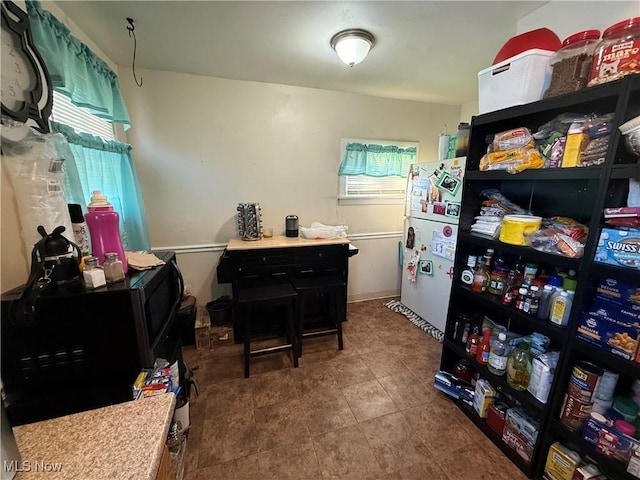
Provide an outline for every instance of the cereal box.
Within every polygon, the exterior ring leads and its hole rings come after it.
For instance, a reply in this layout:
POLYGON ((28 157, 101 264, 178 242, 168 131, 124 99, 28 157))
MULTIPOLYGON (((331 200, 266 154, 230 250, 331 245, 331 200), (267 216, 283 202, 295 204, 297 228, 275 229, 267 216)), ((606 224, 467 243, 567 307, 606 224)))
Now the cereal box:
POLYGON ((625 359, 632 360, 636 351, 638 340, 640 333, 640 325, 637 323, 632 324, 627 322, 623 322, 606 316, 601 311, 595 312, 591 311, 589 312, 582 312, 577 330, 577 337, 625 359))
POLYGON ((636 305, 640 305, 640 286, 628 283, 612 278, 602 278, 597 288, 597 293, 611 301, 628 306, 636 305))
POLYGON ((623 229, 603 228, 598 243, 597 249, 594 260, 598 262, 637 269, 640 269, 640 229, 623 229))

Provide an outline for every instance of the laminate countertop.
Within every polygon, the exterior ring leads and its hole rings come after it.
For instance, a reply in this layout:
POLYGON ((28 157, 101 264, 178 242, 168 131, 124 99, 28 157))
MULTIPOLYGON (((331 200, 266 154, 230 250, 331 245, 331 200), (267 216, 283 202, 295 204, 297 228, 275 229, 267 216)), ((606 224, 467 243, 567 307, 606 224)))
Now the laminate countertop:
POLYGON ((336 245, 349 244, 350 242, 347 238, 341 237, 330 239, 308 239, 301 237, 274 236, 270 238, 264 238, 254 241, 244 241, 238 238, 233 238, 228 241, 227 250, 246 250, 259 249, 315 246, 336 245))
POLYGON ((139 400, 132 401, 16 427, 12 429, 22 458, 15 480, 45 479, 50 480, 66 479, 117 480, 155 480, 175 407, 175 394, 163 394, 139 400))

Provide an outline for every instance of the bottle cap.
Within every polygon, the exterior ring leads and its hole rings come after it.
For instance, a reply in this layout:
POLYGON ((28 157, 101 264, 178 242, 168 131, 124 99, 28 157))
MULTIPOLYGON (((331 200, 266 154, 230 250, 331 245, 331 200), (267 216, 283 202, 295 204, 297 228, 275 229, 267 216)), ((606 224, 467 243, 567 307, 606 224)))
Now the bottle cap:
POLYGON ((68 209, 70 216, 71 223, 76 223, 76 224, 84 222, 84 218, 81 205, 79 204, 68 204, 68 209))
POLYGON ((548 284, 557 287, 561 287, 563 284, 564 279, 561 276, 557 275, 550 275, 547 280, 548 284))
POLYGON ((92 194, 90 201, 89 206, 108 206, 112 205, 108 202, 108 198, 104 195, 103 196, 102 191, 98 190, 94 190, 92 194))
POLYGON ((108 252, 110 253, 105 253, 105 260, 117 260, 118 258, 118 253, 116 252, 108 252))
POLYGON ((549 284, 545 284, 547 285, 544 285, 543 289, 546 291, 551 291, 555 288, 551 285, 549 284))
POLYGON ((94 256, 90 256, 92 257, 86 257, 84 260, 85 268, 90 267, 96 267, 98 264, 98 258, 94 256))
POLYGON ((506 340, 506 334, 502 332, 500 332, 498 336, 498 339, 502 341, 506 340))

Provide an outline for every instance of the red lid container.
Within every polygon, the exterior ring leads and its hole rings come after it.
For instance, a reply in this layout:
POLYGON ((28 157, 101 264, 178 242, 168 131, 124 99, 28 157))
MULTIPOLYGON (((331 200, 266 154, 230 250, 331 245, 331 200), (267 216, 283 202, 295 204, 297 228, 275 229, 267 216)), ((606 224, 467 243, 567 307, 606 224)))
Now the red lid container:
POLYGON ((640 28, 640 17, 635 17, 617 23, 611 26, 604 31, 603 35, 603 39, 606 39, 610 37, 615 36, 621 33, 626 29, 631 29, 640 28))
POLYGON ((578 32, 569 36, 562 42, 562 48, 566 47, 570 45, 573 46, 585 41, 586 40, 596 40, 600 38, 600 31, 595 29, 578 32))
POLYGON ((589 79, 588 86, 591 86, 617 80, 627 75, 640 73, 640 17, 635 17, 617 23, 604 30, 603 36, 594 54, 589 79))
POLYGON ((552 51, 557 51, 561 45, 560 39, 554 32, 547 28, 540 28, 510 38, 501 48, 494 59, 493 64, 494 65, 530 49, 538 49, 552 51))

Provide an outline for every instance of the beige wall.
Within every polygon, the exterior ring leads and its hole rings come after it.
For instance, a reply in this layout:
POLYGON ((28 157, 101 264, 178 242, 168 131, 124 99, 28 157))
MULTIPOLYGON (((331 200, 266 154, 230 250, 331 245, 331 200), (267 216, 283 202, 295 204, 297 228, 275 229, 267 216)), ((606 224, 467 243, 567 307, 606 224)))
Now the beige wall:
POLYGON ((235 235, 235 211, 238 202, 259 202, 262 208, 264 225, 273 227, 276 234, 284 233, 284 216, 293 213, 299 215, 301 226, 317 221, 329 224, 346 224, 360 253, 351 262, 349 298, 357 299, 396 294, 399 290, 400 269, 397 262, 397 245, 401 238, 403 205, 338 205, 337 199, 340 138, 389 139, 420 142, 420 161, 427 161, 435 157, 438 135, 444 124, 455 125, 460 115, 459 107, 387 99, 298 87, 231 80, 141 69, 145 82, 141 89, 127 78, 120 83, 134 125, 127 133, 144 193, 153 248, 177 249, 186 282, 201 304, 228 290, 216 283, 215 270, 218 257, 226 241, 235 235))
MULTIPOLYGON (((265 224, 281 232, 284 215, 297 213, 304 225, 316 220, 328 223, 346 223, 361 253, 351 261, 350 299, 358 299, 398 292, 400 271, 397 265, 397 245, 401 235, 402 208, 398 205, 374 206, 339 206, 336 201, 339 139, 343 137, 377 138, 420 141, 421 162, 435 157, 438 136, 444 125, 456 125, 477 113, 477 102, 471 102, 459 108, 393 100, 278 85, 243 82, 154 71, 142 71, 145 80, 143 88, 137 88, 130 77, 122 76, 121 85, 134 125, 126 139, 134 146, 133 155, 141 180, 148 213, 153 247, 175 247, 189 287, 201 304, 227 291, 216 284, 215 265, 226 240, 233 235, 235 206, 238 202, 257 201, 263 206, 265 224)), ((562 37, 586 28, 605 28, 617 21, 640 14, 640 2, 557 2, 550 2, 518 21, 517 34, 546 25, 562 37)), ((4 291, 25 281, 27 274, 26 251, 21 242, 12 191, 5 177, 1 174, 1 251, 0 288, 4 291)), ((90 46, 113 68, 118 68, 52 2, 43 2, 75 35, 90 46)))

